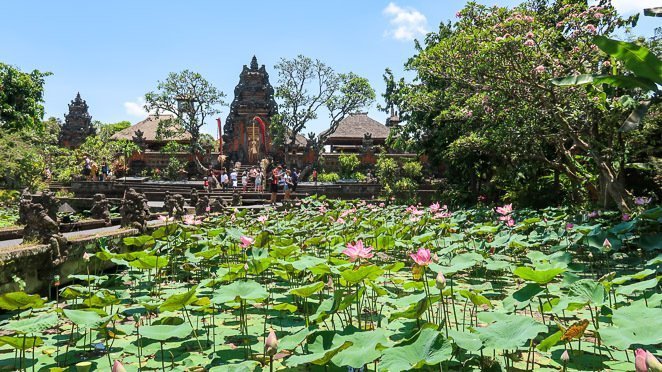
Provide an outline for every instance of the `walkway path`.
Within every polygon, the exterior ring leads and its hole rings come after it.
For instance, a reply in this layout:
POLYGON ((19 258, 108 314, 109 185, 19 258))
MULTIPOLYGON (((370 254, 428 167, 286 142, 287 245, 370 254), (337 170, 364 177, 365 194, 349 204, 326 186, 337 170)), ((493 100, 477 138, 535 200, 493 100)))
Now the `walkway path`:
MULTIPOLYGON (((118 225, 113 226, 103 227, 88 230, 68 232, 63 234, 67 239, 88 237, 103 233, 118 231, 122 228, 118 225)), ((21 245, 22 239, 14 239, 8 240, 0 241, 0 250, 5 250, 21 245)), ((272 206, 268 204, 263 204, 259 205, 239 206, 231 208, 244 209, 258 209, 269 208, 272 206)), ((158 220, 148 221, 148 226, 152 226, 162 224, 162 222, 158 220)), ((162 208, 162 202, 149 202, 150 207, 155 206, 160 203, 162 208)))

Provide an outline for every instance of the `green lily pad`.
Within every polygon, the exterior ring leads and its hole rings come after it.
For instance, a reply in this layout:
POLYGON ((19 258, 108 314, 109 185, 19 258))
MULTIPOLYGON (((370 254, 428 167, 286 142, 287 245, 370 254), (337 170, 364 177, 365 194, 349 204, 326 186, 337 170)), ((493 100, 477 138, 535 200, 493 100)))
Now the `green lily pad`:
POLYGON ((391 372, 408 371, 413 369, 420 368, 425 365, 435 365, 451 359, 453 348, 451 342, 443 337, 441 333, 431 328, 423 328, 413 339, 407 340, 397 346, 384 350, 380 365, 385 370, 391 372))

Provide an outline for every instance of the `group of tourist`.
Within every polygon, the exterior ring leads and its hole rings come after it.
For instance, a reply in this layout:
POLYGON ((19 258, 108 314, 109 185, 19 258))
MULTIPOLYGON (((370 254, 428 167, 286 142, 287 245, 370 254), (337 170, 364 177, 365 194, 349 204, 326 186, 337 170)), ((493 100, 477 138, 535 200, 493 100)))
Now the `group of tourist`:
POLYGON ((85 156, 82 172, 83 177, 88 181, 102 181, 109 180, 113 175, 111 168, 108 164, 105 158, 102 161, 101 166, 98 165, 96 161, 92 160, 89 156, 85 156))
POLYGON ((224 168, 219 170, 213 169, 210 172, 205 182, 208 189, 238 190, 240 189, 245 192, 252 188, 254 191, 259 192, 263 191, 263 187, 264 173, 259 168, 255 167, 240 172, 238 167, 229 172, 224 168))
POLYGON ((264 185, 267 181, 270 185, 271 199, 271 203, 275 203, 279 189, 282 188, 285 194, 285 200, 291 200, 291 192, 295 192, 299 181, 300 172, 296 168, 288 169, 283 165, 278 165, 268 172, 268 177, 263 171, 257 167, 253 167, 240 173, 238 166, 229 172, 224 168, 217 170, 211 170, 205 180, 205 186, 209 191, 216 189, 239 191, 245 192, 251 190, 256 192, 260 192, 264 191, 264 185))
POLYGON ((295 192, 298 185, 300 174, 296 168, 288 169, 283 165, 278 165, 272 169, 270 179, 271 203, 275 204, 277 200, 277 194, 280 186, 282 186, 285 195, 283 200, 291 200, 291 192, 295 192))

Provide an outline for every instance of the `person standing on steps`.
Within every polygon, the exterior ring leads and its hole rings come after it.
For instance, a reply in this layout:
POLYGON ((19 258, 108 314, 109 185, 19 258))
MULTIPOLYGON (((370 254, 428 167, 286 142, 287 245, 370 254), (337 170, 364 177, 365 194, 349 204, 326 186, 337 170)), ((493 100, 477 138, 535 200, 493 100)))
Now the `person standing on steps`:
POLYGON ((292 186, 291 191, 295 193, 298 185, 299 176, 300 174, 297 168, 293 168, 291 174, 291 180, 292 186))
POLYGON ((282 166, 278 165, 280 166, 278 166, 272 170, 272 177, 270 186, 271 188, 271 204, 275 204, 277 200, 278 187, 281 174, 282 166))
POLYGON ((232 184, 233 191, 234 189, 235 191, 238 186, 238 176, 236 168, 235 170, 234 168, 230 175, 230 179, 232 184))

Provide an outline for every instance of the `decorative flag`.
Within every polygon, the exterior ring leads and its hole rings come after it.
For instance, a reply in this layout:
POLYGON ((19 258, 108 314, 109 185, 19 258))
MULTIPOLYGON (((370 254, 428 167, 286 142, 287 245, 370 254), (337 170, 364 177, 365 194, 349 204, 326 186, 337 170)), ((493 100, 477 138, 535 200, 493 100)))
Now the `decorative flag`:
POLYGON ((222 156, 223 149, 222 130, 221 119, 219 118, 216 119, 218 126, 219 144, 219 151, 222 156))
POLYGON ((252 119, 258 122, 260 131, 261 139, 265 149, 265 152, 269 153, 269 150, 267 146, 266 137, 266 126, 264 122, 259 116, 256 116, 252 119))

